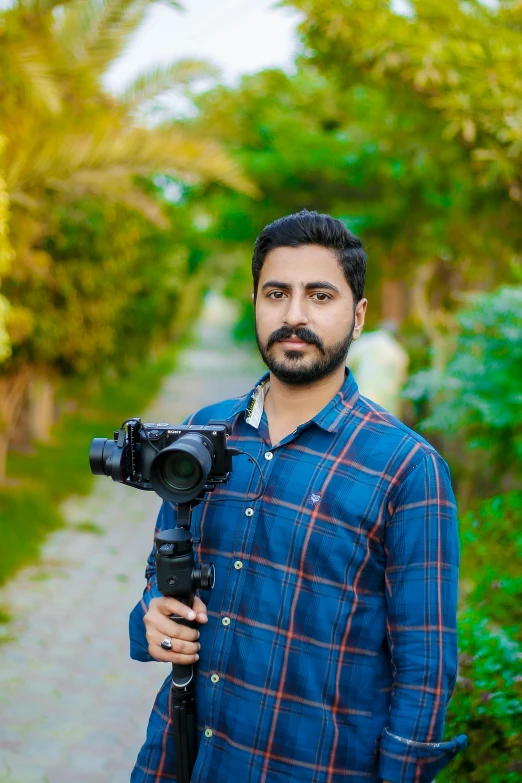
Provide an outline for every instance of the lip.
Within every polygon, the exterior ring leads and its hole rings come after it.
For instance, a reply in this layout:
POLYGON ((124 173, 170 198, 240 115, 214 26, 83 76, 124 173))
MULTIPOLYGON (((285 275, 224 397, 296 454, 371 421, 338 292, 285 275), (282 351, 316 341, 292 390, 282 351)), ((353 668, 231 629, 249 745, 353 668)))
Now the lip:
POLYGON ((279 344, 286 348, 294 349, 303 348, 310 344, 303 341, 297 340, 288 339, 279 341, 279 344))

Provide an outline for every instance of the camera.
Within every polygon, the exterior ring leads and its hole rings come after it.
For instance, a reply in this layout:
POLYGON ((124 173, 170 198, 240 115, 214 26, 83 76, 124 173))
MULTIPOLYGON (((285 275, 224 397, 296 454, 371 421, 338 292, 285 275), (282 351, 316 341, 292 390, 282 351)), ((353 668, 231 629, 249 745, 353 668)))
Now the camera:
POLYGON ((226 440, 229 434, 226 423, 211 421, 205 426, 161 423, 142 423, 138 417, 124 422, 119 430, 114 432, 114 439, 94 438, 91 444, 89 454, 90 466, 93 474, 110 476, 116 482, 144 490, 152 490, 165 500, 179 504, 190 503, 198 498, 205 492, 211 492, 217 485, 227 483, 232 467, 232 457, 240 452, 226 447, 226 440))

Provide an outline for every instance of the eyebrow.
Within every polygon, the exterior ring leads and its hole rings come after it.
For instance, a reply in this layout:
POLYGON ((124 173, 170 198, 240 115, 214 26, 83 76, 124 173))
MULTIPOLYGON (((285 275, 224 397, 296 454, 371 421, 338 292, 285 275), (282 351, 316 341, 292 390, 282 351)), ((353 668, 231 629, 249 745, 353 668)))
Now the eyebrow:
MULTIPOLYGON (((340 292, 336 286, 327 281, 312 281, 300 287, 307 291, 319 289, 324 289, 332 291, 339 294, 340 292)), ((291 284, 275 280, 269 280, 262 285, 262 290, 266 290, 268 288, 278 288, 290 291, 296 287, 291 284)))

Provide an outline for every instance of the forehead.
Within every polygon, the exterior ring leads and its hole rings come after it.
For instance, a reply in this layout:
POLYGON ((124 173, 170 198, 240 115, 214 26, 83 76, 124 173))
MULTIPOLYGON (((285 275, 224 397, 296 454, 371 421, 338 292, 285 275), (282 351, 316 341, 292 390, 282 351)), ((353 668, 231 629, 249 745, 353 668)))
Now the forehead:
POLYGON ((293 286, 300 286, 312 282, 321 280, 331 282, 341 289, 345 288, 349 290, 343 271, 334 250, 315 245, 305 245, 297 247, 279 247, 269 252, 266 257, 260 275, 260 285, 266 280, 275 279, 293 286))

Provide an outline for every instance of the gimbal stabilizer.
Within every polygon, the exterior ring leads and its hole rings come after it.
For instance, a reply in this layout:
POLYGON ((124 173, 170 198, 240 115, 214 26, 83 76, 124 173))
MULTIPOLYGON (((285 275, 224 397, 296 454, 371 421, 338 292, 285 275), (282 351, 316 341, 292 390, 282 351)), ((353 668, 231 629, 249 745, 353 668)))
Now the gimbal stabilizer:
MULTIPOLYGON (((190 520, 192 509, 192 503, 178 504, 178 524, 176 528, 163 531, 156 536, 155 543, 157 551, 156 561, 158 590, 165 596, 174 597, 188 606, 192 606, 195 589, 211 589, 214 585, 214 565, 207 563, 194 563, 193 541, 190 531, 190 520)), ((178 783, 189 783, 196 756, 196 722, 194 688, 194 669, 192 665, 179 664, 173 663, 172 668, 171 705, 171 715, 173 727, 176 759, 176 771, 178 783)), ((196 627, 196 623, 171 614, 170 619, 189 627, 196 627)))
MULTIPOLYGON (((211 421, 206 425, 192 425, 160 423, 142 423, 138 417, 125 420, 113 439, 95 438, 91 444, 89 454, 91 470, 95 475, 105 475, 122 484, 146 491, 155 491, 164 501, 177 505, 177 527, 157 534, 155 541, 158 589, 164 596, 173 597, 191 607, 196 589, 211 589, 214 584, 214 565, 194 563, 193 541, 190 531, 191 509, 219 485, 227 484, 232 468, 232 457, 247 453, 241 450, 227 447, 228 427, 226 422, 211 421)), ((178 783, 189 783, 196 756, 196 727, 194 685, 194 670, 192 665, 173 664, 171 696, 172 719, 174 732, 177 778, 178 783)), ((263 495, 264 487, 262 471, 254 458, 247 455, 258 468, 261 478, 261 491, 253 500, 263 495)), ((192 628, 195 624, 181 617, 171 616, 172 620, 192 628)))

